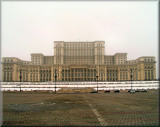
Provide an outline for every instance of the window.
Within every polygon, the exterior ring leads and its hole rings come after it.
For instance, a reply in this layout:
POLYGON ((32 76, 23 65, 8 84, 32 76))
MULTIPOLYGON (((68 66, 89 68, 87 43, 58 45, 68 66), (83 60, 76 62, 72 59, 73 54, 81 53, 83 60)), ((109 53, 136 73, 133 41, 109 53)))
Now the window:
POLYGON ((81 73, 81 76, 83 76, 83 73, 81 73))

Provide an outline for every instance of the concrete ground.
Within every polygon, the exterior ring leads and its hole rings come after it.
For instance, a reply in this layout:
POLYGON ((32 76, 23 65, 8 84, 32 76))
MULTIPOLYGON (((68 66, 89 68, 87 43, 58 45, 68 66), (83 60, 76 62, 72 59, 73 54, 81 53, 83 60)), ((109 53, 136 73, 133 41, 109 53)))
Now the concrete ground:
POLYGON ((114 92, 108 93, 88 93, 66 94, 56 93, 58 94, 50 93, 23 92, 3 92, 3 126, 159 126, 159 109, 158 105, 159 101, 159 96, 158 91, 154 90, 156 91, 140 92, 132 94, 127 92, 113 93, 114 92))

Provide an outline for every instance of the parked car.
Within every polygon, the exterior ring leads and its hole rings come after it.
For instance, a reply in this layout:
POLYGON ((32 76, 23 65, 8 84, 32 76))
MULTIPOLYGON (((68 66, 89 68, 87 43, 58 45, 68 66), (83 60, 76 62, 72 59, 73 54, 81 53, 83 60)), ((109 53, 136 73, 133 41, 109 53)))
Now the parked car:
POLYGON ((103 92, 105 93, 110 93, 110 90, 106 90, 106 91, 103 92))
POLYGON ((96 91, 92 91, 89 93, 99 93, 96 91))
POLYGON ((135 90, 130 90, 130 93, 135 93, 135 90))
POLYGON ((147 92, 147 90, 143 90, 140 92, 147 92))
POLYGON ((115 90, 114 93, 119 93, 121 91, 119 90, 115 90))
POLYGON ((127 91, 130 93, 135 93, 135 90, 131 89, 127 91))
POLYGON ((140 90, 136 90, 135 92, 140 92, 140 90))

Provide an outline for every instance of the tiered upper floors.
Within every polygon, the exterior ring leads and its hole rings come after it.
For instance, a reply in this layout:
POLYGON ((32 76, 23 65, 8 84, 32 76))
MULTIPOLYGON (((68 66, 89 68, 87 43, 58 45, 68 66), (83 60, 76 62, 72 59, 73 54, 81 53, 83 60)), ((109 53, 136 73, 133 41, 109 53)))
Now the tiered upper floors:
POLYGON ((117 53, 113 55, 105 55, 105 43, 104 41, 84 42, 69 42, 59 41, 55 41, 54 44, 54 56, 45 56, 41 53, 32 53, 31 56, 31 61, 26 61, 18 59, 20 58, 10 57, 4 57, 2 60, 3 63, 14 63, 26 65, 71 65, 75 64, 74 65, 78 64, 79 65, 83 64, 92 65, 128 65, 137 64, 141 62, 155 62, 155 57, 146 56, 138 58, 139 59, 133 60, 127 60, 127 53, 117 53))

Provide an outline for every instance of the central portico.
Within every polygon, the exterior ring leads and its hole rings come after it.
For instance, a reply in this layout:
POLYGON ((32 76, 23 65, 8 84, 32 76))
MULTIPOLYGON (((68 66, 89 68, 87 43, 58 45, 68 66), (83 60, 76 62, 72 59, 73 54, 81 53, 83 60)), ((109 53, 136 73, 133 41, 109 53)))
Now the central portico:
POLYGON ((97 72, 95 68, 93 70, 93 68, 91 69, 89 65, 70 65, 67 67, 65 66, 62 70, 62 81, 93 81, 97 80, 95 78, 97 72))

